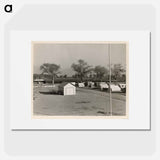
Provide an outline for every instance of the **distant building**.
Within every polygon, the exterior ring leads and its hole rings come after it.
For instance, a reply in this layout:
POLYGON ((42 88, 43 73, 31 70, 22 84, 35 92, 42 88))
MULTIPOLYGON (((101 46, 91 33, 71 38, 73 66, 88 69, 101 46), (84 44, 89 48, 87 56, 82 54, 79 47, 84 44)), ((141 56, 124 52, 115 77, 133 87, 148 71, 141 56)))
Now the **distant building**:
POLYGON ((75 95, 76 93, 76 88, 73 84, 66 82, 62 83, 61 83, 58 88, 59 92, 63 94, 64 95, 75 95))
POLYGON ((34 82, 36 84, 44 84, 45 82, 45 80, 43 79, 35 79, 34 82))

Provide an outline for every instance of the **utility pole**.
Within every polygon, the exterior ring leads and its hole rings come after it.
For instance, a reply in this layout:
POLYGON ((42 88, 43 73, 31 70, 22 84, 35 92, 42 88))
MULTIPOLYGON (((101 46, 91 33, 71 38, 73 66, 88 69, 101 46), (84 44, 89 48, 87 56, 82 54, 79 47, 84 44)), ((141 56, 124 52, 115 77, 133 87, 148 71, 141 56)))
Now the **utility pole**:
POLYGON ((108 44, 108 48, 109 58, 109 96, 110 98, 109 99, 110 103, 109 101, 110 107, 109 106, 110 109, 110 116, 112 116, 112 97, 111 84, 111 48, 110 44, 108 44))

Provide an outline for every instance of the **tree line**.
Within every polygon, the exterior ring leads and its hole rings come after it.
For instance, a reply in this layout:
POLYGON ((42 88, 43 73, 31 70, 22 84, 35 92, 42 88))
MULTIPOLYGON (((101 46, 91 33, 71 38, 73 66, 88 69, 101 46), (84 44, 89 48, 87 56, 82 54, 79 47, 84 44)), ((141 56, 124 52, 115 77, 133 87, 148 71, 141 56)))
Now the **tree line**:
MULTIPOLYGON (((72 74, 72 78, 78 78, 82 83, 86 78, 95 79, 100 79, 98 80, 106 79, 106 82, 109 78, 109 65, 107 68, 103 66, 99 65, 98 65, 94 67, 88 64, 88 63, 81 59, 80 59, 76 62, 78 63, 73 63, 71 66, 72 70, 76 73, 73 75, 72 74)), ((49 63, 45 63, 40 66, 41 74, 39 75, 34 74, 34 79, 38 77, 42 77, 44 76, 52 79, 52 83, 54 84, 55 80, 55 78, 68 78, 67 75, 60 75, 61 72, 60 71, 61 68, 60 65, 49 63)), ((125 71, 126 72, 125 68, 120 64, 113 64, 115 65, 111 65, 111 76, 112 80, 119 81, 125 81, 126 77, 125 71)))

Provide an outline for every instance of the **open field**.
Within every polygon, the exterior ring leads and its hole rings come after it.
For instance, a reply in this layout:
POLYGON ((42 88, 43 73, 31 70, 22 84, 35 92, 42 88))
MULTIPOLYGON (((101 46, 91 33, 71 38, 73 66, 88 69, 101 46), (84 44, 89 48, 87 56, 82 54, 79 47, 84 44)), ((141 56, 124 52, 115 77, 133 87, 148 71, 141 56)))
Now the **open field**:
MULTIPOLYGON (((33 114, 39 116, 104 116, 106 112, 109 112, 109 107, 110 103, 109 99, 109 93, 91 89, 85 88, 76 88, 76 95, 69 95, 65 96, 52 93, 52 87, 45 87, 39 86, 35 87, 34 85, 33 94, 33 114)), ((124 94, 120 93, 112 93, 112 107, 113 115, 116 116, 125 116, 126 112, 126 97, 124 94)), ((56 85, 55 90, 58 89, 56 85)))

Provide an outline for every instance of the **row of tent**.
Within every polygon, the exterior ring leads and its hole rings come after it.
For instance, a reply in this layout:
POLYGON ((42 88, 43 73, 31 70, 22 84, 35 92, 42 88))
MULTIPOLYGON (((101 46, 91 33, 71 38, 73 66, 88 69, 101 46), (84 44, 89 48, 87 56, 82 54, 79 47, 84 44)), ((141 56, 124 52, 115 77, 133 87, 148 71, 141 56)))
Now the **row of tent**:
POLYGON ((102 91, 105 90, 109 90, 107 89, 111 88, 111 91, 114 92, 126 92, 126 84, 124 83, 116 83, 118 84, 112 83, 110 84, 106 82, 95 82, 89 81, 87 82, 80 82, 82 83, 71 82, 72 85, 82 88, 85 87, 94 88, 92 89, 97 88, 98 88, 102 91))

